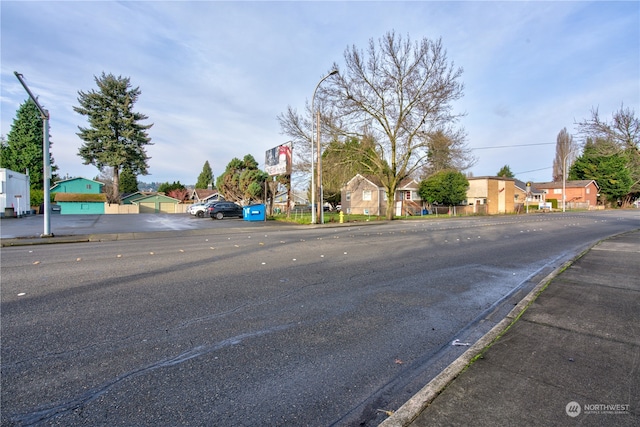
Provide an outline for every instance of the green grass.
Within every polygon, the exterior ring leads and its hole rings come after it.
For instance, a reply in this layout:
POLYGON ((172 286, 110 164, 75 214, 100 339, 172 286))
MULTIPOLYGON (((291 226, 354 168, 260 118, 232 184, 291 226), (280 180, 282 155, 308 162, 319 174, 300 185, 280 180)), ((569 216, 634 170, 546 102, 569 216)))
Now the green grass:
MULTIPOLYGON (((311 224, 311 213, 298 213, 292 212, 288 218, 286 214, 276 214, 269 216, 269 220, 302 224, 311 224)), ((344 214, 343 219, 343 223, 378 221, 385 220, 384 217, 368 215, 360 215, 344 214)), ((324 223, 340 223, 340 218, 339 213, 335 212, 324 212, 324 223)))

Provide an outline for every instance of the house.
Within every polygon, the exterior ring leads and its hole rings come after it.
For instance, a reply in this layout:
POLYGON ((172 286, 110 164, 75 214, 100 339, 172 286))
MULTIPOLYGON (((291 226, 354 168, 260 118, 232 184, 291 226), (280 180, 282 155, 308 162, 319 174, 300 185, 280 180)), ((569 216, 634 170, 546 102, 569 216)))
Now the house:
POLYGON ((522 210, 522 207, 531 206, 537 208, 540 204, 545 202, 545 192, 542 190, 536 187, 534 183, 530 182, 525 183, 525 182, 518 180, 514 180, 515 186, 514 200, 516 211, 522 210))
MULTIPOLYGON (((345 184, 341 190, 341 199, 342 211, 348 214, 357 214, 377 216, 386 216, 387 208, 387 194, 379 179, 375 177, 366 177, 360 174, 357 174, 345 184)), ((423 202, 418 193, 419 184, 414 178, 406 178, 399 185, 394 196, 395 216, 412 215, 419 215, 423 207, 423 202)))
POLYGON ((58 181, 51 187, 50 192, 53 193, 69 193, 92 194, 98 194, 102 192, 103 183, 96 181, 78 177, 79 178, 71 178, 58 181))
MULTIPOLYGON (((566 207, 572 209, 585 209, 596 208, 598 198, 599 188, 595 180, 573 180, 564 182, 566 207)), ((534 186, 544 192, 547 201, 554 199, 558 202, 557 207, 562 208, 563 192, 563 181, 558 182, 552 182, 534 183, 534 186)))
POLYGON ((150 192, 138 191, 139 192, 132 193, 122 197, 121 200, 121 204, 126 205, 131 205, 135 202, 141 199, 148 197, 148 196, 158 194, 154 192, 150 192))
POLYGON ((195 203, 205 203, 209 201, 220 200, 224 200, 224 196, 223 198, 216 189, 193 189, 191 193, 189 198, 195 203))
MULTIPOLYGON (((305 192, 291 191, 291 198, 290 205, 293 210, 297 206, 308 207, 310 203, 307 196, 305 192)), ((287 203, 288 193, 285 191, 281 191, 274 197, 273 206, 274 210, 281 212, 287 212, 287 203)))
POLYGON ((31 211, 30 202, 30 182, 29 175, 20 173, 4 168, 0 168, 0 216, 14 217, 14 215, 19 216, 31 211))
POLYGON ((56 182, 50 189, 50 193, 54 195, 54 200, 60 208, 60 214, 105 214, 106 195, 102 191, 103 183, 96 181, 83 178, 72 178, 56 182))
POLYGON ((143 196, 132 201, 132 204, 138 205, 139 209, 139 213, 180 213, 184 211, 177 206, 182 202, 180 200, 158 193, 154 193, 143 196))
POLYGON ((510 213, 515 212, 515 180, 511 178, 486 176, 484 177, 468 177, 469 187, 467 191, 467 203, 471 208, 470 213, 499 214, 510 213))

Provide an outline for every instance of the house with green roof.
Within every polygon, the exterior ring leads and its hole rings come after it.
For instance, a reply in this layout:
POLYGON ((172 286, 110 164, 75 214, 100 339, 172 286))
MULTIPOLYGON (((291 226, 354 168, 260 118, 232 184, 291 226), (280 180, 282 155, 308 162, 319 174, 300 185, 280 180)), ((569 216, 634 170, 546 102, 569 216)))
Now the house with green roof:
POLYGON ((50 193, 54 195, 54 201, 60 208, 60 214, 105 214, 106 195, 102 191, 104 184, 100 182, 83 178, 72 178, 56 182, 50 189, 50 193))

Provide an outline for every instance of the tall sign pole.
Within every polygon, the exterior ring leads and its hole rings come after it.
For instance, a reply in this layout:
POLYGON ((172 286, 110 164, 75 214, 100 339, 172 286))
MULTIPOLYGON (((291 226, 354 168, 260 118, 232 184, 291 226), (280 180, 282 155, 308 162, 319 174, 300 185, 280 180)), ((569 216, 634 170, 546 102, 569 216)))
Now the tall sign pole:
POLYGON ((50 189, 51 171, 49 147, 49 121, 50 117, 49 112, 40 105, 37 99, 32 93, 24 81, 22 75, 15 71, 14 73, 28 94, 30 98, 35 104, 41 114, 43 122, 43 173, 44 207, 44 230, 41 237, 52 237, 50 222, 50 189))

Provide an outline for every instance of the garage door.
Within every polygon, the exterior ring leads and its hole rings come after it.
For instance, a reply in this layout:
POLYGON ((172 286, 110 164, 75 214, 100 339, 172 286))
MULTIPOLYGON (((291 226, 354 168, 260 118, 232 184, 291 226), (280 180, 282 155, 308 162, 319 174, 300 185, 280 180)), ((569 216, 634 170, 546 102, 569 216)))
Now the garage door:
POLYGON ((163 202, 165 203, 160 203, 160 212, 163 213, 175 213, 175 203, 169 202, 163 202))
POLYGON ((140 203, 140 213, 155 213, 156 211, 155 207, 155 203, 140 203))

